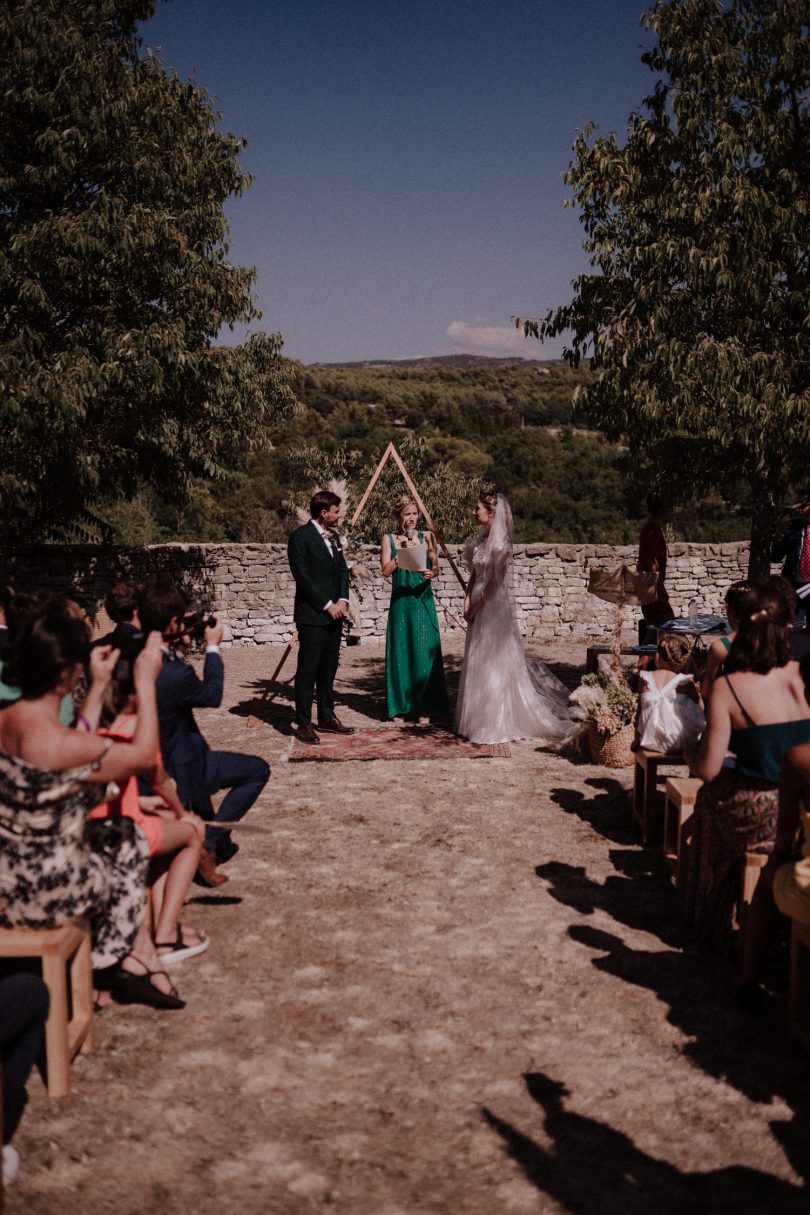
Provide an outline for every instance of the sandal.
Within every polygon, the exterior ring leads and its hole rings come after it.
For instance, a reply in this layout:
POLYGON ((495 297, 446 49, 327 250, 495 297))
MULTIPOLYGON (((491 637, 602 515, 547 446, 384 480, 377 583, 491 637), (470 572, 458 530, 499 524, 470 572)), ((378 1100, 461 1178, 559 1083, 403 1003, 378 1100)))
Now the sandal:
POLYGON ((137 974, 124 970, 121 964, 106 970, 103 974, 103 988, 96 981, 96 986, 103 990, 110 990, 117 1002, 124 1004, 143 1004, 160 1009, 175 1010, 185 1008, 186 1002, 180 998, 167 973, 162 969, 150 971, 144 962, 133 954, 129 957, 143 967, 144 974, 137 974), (164 992, 152 982, 152 978, 157 975, 165 976, 169 983, 170 992, 164 992))
POLYGON ((209 938, 195 929, 199 938, 198 943, 190 945, 184 943, 182 926, 178 923, 176 936, 174 941, 155 942, 155 950, 167 949, 167 953, 158 953, 160 960, 166 965, 171 965, 204 952, 209 947, 209 938))

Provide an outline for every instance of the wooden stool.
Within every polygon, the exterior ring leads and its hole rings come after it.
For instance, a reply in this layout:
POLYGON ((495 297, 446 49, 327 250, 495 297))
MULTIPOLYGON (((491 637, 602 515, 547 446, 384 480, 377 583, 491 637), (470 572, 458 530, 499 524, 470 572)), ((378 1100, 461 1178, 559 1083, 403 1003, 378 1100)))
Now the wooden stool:
POLYGON ((633 818, 642 831, 642 846, 647 847, 659 841, 661 837, 663 824, 661 816, 657 812, 657 787, 659 779, 659 767, 674 767, 681 768, 685 766, 683 754, 679 752, 663 753, 645 748, 639 748, 635 753, 634 785, 633 796, 633 818))
POLYGON ((93 1047, 92 973, 89 931, 79 923, 51 929, 15 928, 0 928, 0 958, 41 958, 43 980, 49 990, 50 1008, 45 1030, 48 1093, 52 1097, 60 1097, 68 1094, 70 1087, 70 1063, 78 1051, 89 1053, 93 1047), (67 980, 69 970, 72 1013, 70 1020, 67 980))
POLYGON ((744 908, 750 905, 763 868, 767 865, 770 858, 769 854, 746 852, 745 857, 745 864, 743 869, 740 896, 740 904, 744 908))
POLYGON ((792 919, 791 929, 789 992, 789 1024, 791 1035, 804 1050, 810 1053, 810 925, 792 919))
POLYGON ((699 779, 687 777, 671 777, 666 780, 665 789, 663 854, 665 865, 670 875, 674 876, 676 888, 681 889, 685 877, 689 836, 689 829, 687 825, 693 813, 697 794, 703 782, 699 779))

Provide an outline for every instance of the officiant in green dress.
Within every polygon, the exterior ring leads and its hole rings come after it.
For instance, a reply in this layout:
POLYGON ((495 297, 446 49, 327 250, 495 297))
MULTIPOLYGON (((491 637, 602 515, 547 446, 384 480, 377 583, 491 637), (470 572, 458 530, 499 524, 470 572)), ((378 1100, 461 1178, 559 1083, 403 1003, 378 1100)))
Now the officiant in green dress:
POLYGON ((432 583, 438 573, 438 556, 435 538, 431 532, 416 530, 419 514, 416 502, 404 495, 393 507, 398 531, 384 535, 381 544, 381 569, 384 576, 393 578, 386 637, 386 689, 388 718, 402 717, 413 720, 425 715, 437 721, 449 720, 450 714, 441 649, 441 643, 432 583))

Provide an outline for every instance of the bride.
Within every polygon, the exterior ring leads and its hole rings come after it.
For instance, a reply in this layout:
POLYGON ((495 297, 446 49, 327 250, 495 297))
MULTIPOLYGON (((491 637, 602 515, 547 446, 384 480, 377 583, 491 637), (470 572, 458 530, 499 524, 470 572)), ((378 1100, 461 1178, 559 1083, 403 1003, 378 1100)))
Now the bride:
POLYGON ((571 724, 567 706, 569 692, 544 664, 526 655, 520 636, 512 600, 512 512, 504 495, 483 494, 478 500, 473 517, 484 527, 473 550, 473 572, 466 591, 464 613, 468 628, 453 730, 474 743, 498 743, 527 737, 556 743, 568 733, 571 724))

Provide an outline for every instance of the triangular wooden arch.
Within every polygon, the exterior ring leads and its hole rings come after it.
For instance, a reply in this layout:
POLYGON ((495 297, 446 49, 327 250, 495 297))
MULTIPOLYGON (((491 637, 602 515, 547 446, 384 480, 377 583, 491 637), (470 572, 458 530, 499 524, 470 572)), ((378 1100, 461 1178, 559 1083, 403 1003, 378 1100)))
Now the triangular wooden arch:
POLYGON ((393 459, 429 528, 435 535, 440 548, 447 559, 463 590, 466 591, 466 583, 419 494, 394 444, 389 442, 351 519, 352 526, 357 523, 382 472, 389 459, 393 459))

